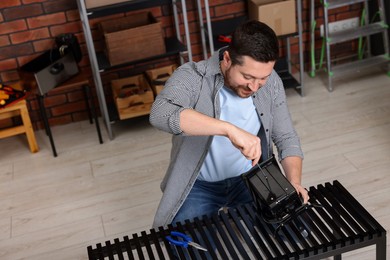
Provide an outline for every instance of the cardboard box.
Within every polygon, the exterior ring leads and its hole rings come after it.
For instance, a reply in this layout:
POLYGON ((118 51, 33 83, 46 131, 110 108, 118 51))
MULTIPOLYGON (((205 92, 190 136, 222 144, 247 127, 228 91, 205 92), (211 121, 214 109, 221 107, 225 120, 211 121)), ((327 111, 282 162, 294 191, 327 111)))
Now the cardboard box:
POLYGON ((177 67, 177 65, 171 65, 163 67, 162 67, 145 71, 145 73, 147 76, 153 90, 155 96, 157 96, 162 90, 165 84, 165 83, 172 74, 177 67))
POLYGON ((161 26, 161 23, 156 20, 150 12, 143 12, 128 16, 104 21, 99 24, 100 29, 104 36, 106 50, 105 50, 111 65, 117 65, 128 62, 142 59, 163 54, 166 52, 161 26))
POLYGON ((151 88, 144 75, 136 75, 138 76, 129 77, 110 81, 113 93, 113 97, 115 101, 117 108, 119 116, 121 120, 149 114, 151 109, 152 104, 154 100, 153 92, 151 88))
POLYGON ((101 7, 110 5, 124 2, 128 2, 132 0, 85 0, 85 4, 87 9, 101 7))
POLYGON ((295 0, 248 0, 249 19, 258 20, 265 23, 271 27, 275 32, 277 36, 291 34, 297 32, 296 23, 296 5, 295 0))

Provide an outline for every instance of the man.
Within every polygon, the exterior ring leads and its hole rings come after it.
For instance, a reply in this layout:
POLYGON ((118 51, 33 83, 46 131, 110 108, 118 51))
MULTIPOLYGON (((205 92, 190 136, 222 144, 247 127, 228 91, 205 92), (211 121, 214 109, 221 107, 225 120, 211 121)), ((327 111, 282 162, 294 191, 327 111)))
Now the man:
POLYGON ((154 227, 162 226, 179 221, 217 212, 221 207, 233 207, 241 203, 251 202, 251 196, 240 176, 258 163, 273 155, 273 142, 277 148, 280 160, 287 177, 306 203, 308 199, 308 193, 301 185, 302 160, 303 156, 299 139, 293 127, 287 105, 282 81, 273 68, 278 56, 278 40, 272 29, 260 21, 248 21, 239 26, 232 35, 232 41, 227 48, 222 49, 207 60, 187 63, 178 68, 166 83, 164 90, 158 95, 152 107, 150 123, 157 128, 173 134, 170 164, 161 185, 163 193, 154 221, 154 227))

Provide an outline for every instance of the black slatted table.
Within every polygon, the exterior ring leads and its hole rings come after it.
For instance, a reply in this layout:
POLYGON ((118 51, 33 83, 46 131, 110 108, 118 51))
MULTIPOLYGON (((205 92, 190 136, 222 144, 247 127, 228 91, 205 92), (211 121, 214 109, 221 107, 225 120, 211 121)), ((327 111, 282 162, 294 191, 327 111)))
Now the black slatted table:
POLYGON ((282 227, 275 233, 277 226, 266 222, 257 214, 253 205, 244 205, 210 217, 205 216, 166 227, 168 228, 151 229, 148 233, 144 231, 139 234, 133 234, 131 238, 126 236, 122 239, 117 239, 93 246, 88 246, 88 253, 89 259, 177 259, 319 259, 333 256, 340 260, 343 253, 376 244, 376 258, 382 260, 386 259, 386 231, 338 181, 309 188, 310 202, 319 204, 324 207, 310 208, 298 217, 298 221, 288 223, 282 227), (199 251, 190 247, 187 249, 170 245, 165 238, 173 230, 183 232, 192 237, 194 241, 208 248, 208 252, 199 251))

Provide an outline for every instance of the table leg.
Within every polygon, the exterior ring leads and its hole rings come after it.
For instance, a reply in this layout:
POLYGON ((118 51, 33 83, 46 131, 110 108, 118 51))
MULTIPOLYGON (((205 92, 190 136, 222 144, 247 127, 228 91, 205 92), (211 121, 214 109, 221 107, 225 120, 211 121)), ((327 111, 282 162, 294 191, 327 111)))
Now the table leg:
POLYGON ((44 124, 46 133, 48 135, 50 142, 54 158, 55 157, 57 157, 56 147, 55 146, 52 134, 49 123, 47 117, 44 104, 44 95, 37 95, 37 97, 39 101, 39 107, 44 124))
POLYGON ((90 88, 88 85, 84 85, 83 87, 85 98, 86 103, 89 117, 90 122, 92 125, 92 118, 93 118, 95 122, 96 128, 98 134, 99 142, 101 145, 103 142, 100 127, 99 122, 97 117, 96 108, 94 104, 93 97, 90 92, 90 88))
POLYGON ((387 247, 386 236, 383 236, 376 245, 376 259, 379 260, 386 260, 386 253, 387 247))

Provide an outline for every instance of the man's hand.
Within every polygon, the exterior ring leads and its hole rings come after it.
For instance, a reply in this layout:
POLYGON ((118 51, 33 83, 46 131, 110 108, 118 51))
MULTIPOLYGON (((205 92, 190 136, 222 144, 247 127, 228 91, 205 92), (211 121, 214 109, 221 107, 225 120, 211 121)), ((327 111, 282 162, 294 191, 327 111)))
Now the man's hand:
POLYGON ((237 127, 233 126, 229 132, 228 132, 227 136, 234 146, 241 151, 241 152, 248 160, 252 160, 252 166, 254 166, 259 162, 261 155, 261 141, 259 137, 249 133, 244 130, 237 127))
POLYGON ((304 205, 305 204, 307 204, 309 199, 308 191, 302 186, 300 184, 292 183, 291 183, 297 192, 299 196, 300 195, 302 197, 304 205))
POLYGON ((282 160, 281 162, 282 166, 287 178, 293 186, 297 192, 302 198, 303 199, 303 203, 308 203, 309 197, 307 190, 302 186, 301 187, 302 166, 302 158, 295 156, 290 156, 292 157, 287 157, 282 160))
POLYGON ((259 137, 251 134, 240 128, 235 126, 231 123, 210 117, 191 109, 184 109, 180 114, 180 126, 183 132, 188 135, 216 135, 223 136, 227 137, 236 148, 240 150, 243 155, 249 160, 252 160, 252 166, 256 165, 259 161, 261 156, 261 150, 260 141, 259 137))

